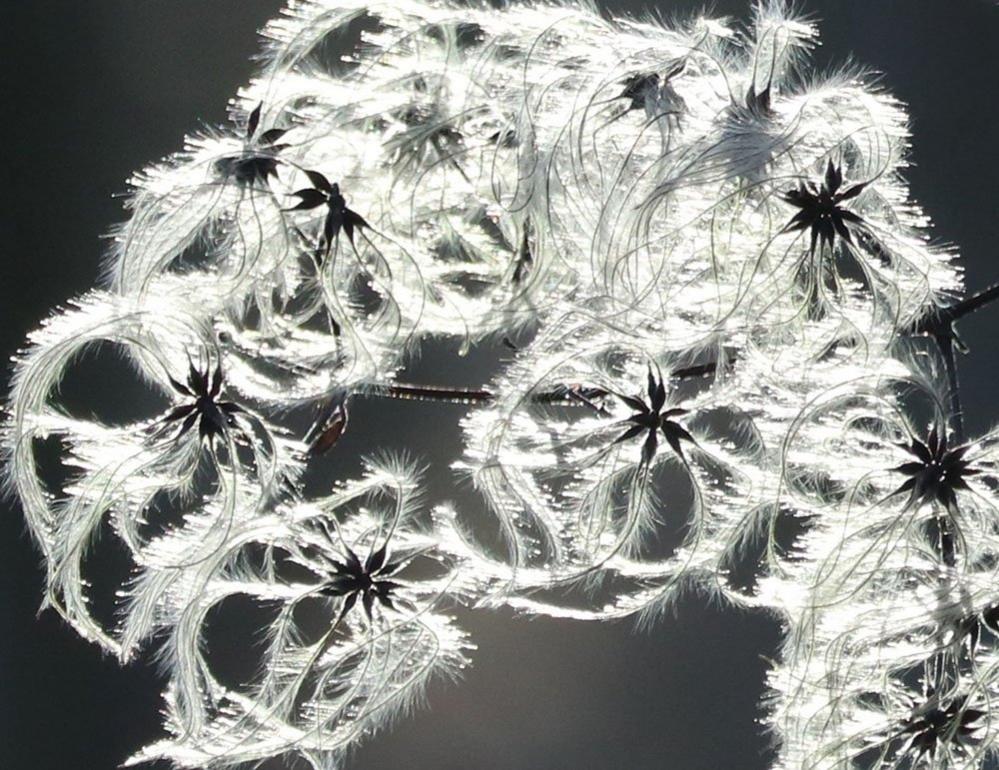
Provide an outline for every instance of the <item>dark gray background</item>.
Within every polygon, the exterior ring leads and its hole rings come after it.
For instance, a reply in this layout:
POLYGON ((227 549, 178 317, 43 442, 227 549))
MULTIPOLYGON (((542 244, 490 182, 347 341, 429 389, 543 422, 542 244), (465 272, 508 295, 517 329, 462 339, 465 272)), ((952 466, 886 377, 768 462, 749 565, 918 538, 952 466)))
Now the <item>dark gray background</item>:
MULTIPOLYGON (((185 132, 223 120, 226 100, 250 73, 249 57, 258 49, 255 31, 281 6, 280 0, 24 0, 4 3, 4 27, 0 31, 3 185, 0 351, 9 356, 51 307, 92 287, 98 272, 103 232, 123 217, 119 200, 129 172, 178 148, 185 132)), ((351 765, 357 768, 556 770, 607 768, 699 770, 766 768, 768 743, 755 723, 766 657, 774 654, 779 635, 772 621, 713 609, 693 600, 653 629, 637 633, 630 623, 591 625, 510 618, 505 612, 462 617, 480 647, 464 683, 433 688, 429 706, 361 748, 351 765)), ((915 136, 910 177, 915 196, 935 218, 938 239, 960 245, 972 290, 999 280, 996 249, 999 136, 999 6, 985 0, 801 0, 802 9, 820 19, 823 44, 817 61, 837 64, 849 56, 882 72, 884 86, 910 105, 915 136)), ((122 669, 77 638, 52 612, 36 618, 43 572, 16 508, 0 516, 0 764, 10 770, 73 768, 96 770, 115 767, 135 748, 158 734, 159 683, 155 671, 141 664, 122 669)), ((964 325, 973 354, 960 362, 970 431, 983 431, 999 417, 993 396, 998 372, 994 343, 999 311, 990 308, 964 325)), ((413 416, 407 434, 415 438, 434 430, 436 419, 413 416)), ((749 3, 715 2, 717 12, 744 16, 749 3)), ((699 7, 686 0, 658 5, 666 15, 699 7)), ((447 457, 440 456, 433 487, 445 486, 447 457)), ((453 429, 434 439, 446 448, 458 435, 453 429)), ((445 359, 430 359, 440 378, 445 359)))

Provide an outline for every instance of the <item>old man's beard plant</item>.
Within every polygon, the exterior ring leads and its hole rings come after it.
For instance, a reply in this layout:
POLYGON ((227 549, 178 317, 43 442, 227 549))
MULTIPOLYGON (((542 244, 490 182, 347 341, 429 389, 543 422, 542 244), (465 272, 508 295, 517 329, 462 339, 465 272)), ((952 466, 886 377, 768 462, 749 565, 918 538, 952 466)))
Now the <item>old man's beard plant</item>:
POLYGON ((156 656, 168 671, 165 738, 136 752, 133 762, 165 758, 182 767, 226 767, 296 753, 317 768, 341 767, 345 752, 412 705, 433 676, 453 676, 468 664, 472 643, 452 618, 458 604, 593 621, 629 615, 652 623, 685 592, 780 617, 786 637, 764 707, 779 768, 984 767, 996 749, 991 704, 999 685, 999 538, 995 506, 999 453, 995 436, 964 438, 954 371, 953 322, 993 297, 991 292, 964 300, 952 253, 929 245, 925 219, 905 188, 906 116, 900 105, 853 70, 815 79, 804 68, 817 31, 778 2, 761 3, 748 30, 703 17, 668 28, 564 6, 463 7, 442 3, 297 1, 267 27, 265 64, 232 105, 233 129, 191 136, 182 152, 135 175, 128 222, 115 234, 105 285, 52 315, 17 360, 4 438, 9 480, 47 564, 46 602, 87 639, 119 657, 156 656), (427 503, 414 447, 387 447, 351 477, 314 477, 345 431, 366 430, 352 414, 359 399, 454 400, 468 405, 458 474, 474 481, 482 506, 427 503), (82 353, 109 343, 124 355, 157 399, 146 419, 116 425, 60 407, 59 381, 82 353), (254 680, 228 682, 206 644, 217 609, 232 604, 259 612, 263 642, 254 680), (426 342, 495 351, 497 372, 489 383, 400 382, 400 372, 426 342), (96 610, 85 569, 100 553, 96 534, 113 537, 134 563, 112 616, 96 610), (58 481, 41 466, 55 446, 61 455, 58 481))

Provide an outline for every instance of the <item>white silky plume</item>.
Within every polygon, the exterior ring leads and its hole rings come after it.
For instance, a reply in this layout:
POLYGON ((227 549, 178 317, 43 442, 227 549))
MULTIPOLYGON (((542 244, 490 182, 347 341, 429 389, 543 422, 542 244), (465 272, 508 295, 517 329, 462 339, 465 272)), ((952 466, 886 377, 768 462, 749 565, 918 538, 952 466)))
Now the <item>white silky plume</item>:
POLYGON ((457 676, 473 647, 454 621, 454 609, 503 606, 564 619, 656 618, 690 591, 779 617, 787 636, 768 683, 765 723, 776 740, 775 768, 984 767, 997 752, 990 702, 999 694, 999 618, 996 436, 966 443, 950 429, 943 364, 913 332, 929 313, 956 300, 962 288, 954 253, 934 246, 905 182, 908 130, 904 107, 855 69, 818 78, 806 68, 819 31, 779 0, 760 0, 747 27, 704 16, 676 23, 611 17, 588 5, 294 0, 266 29, 263 65, 230 106, 234 126, 190 136, 181 151, 133 176, 128 221, 115 232, 103 287, 52 313, 16 360, 3 440, 9 489, 18 497, 47 567, 46 601, 82 635, 124 660, 153 654, 166 670, 165 735, 129 761, 167 759, 179 767, 230 767, 295 753, 316 769, 340 768, 352 748, 414 705, 434 676, 457 676), (358 477, 327 480, 322 494, 304 489, 316 455, 336 447, 355 398, 436 393, 470 402, 456 471, 470 479, 486 505, 469 509, 424 501, 414 463, 369 459, 358 477), (130 363, 137 380, 168 406, 119 426, 63 408, 58 386, 82 355, 110 345, 130 363), (413 388, 396 380, 421 344, 496 350, 496 375, 473 392, 443 381, 413 388), (227 639, 234 651, 257 641, 253 675, 234 682, 220 663, 219 616, 244 609, 259 619, 258 640, 227 639), (86 574, 107 537, 132 560, 111 612, 98 611, 86 574), (65 481, 48 479, 42 456, 56 444, 65 481), (309 432, 294 422, 308 408, 320 415, 309 432))

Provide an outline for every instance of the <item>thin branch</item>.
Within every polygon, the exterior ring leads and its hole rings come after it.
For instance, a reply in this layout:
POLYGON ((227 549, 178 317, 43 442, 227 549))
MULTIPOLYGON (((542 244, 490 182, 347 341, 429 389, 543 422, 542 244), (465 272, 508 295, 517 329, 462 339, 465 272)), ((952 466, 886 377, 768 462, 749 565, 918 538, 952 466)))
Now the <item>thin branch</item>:
MULTIPOLYGON (((462 404, 489 403, 496 400, 496 394, 484 388, 470 388, 457 386, 427 385, 404 383, 377 383, 365 385, 356 395, 374 397, 462 404)), ((601 388, 572 385, 562 385, 535 394, 531 399, 536 403, 546 403, 593 408, 592 399, 604 397, 611 394, 601 388)), ((675 379, 692 379, 714 375, 719 365, 715 361, 674 370, 670 376, 675 379)))
POLYGON ((951 305, 931 311, 914 323, 910 330, 912 335, 927 335, 935 337, 947 336, 953 338, 957 338, 953 325, 957 321, 991 303, 999 298, 999 284, 995 284, 990 287, 951 305))
POLYGON ((433 401, 437 402, 467 404, 476 403, 487 403, 495 400, 495 395, 488 390, 471 388, 431 385, 422 385, 403 383, 368 384, 356 395, 390 398, 406 400, 433 401))
POLYGON ((999 299, 999 282, 988 288, 949 307, 944 309, 949 318, 952 323, 967 315, 996 300, 999 299))

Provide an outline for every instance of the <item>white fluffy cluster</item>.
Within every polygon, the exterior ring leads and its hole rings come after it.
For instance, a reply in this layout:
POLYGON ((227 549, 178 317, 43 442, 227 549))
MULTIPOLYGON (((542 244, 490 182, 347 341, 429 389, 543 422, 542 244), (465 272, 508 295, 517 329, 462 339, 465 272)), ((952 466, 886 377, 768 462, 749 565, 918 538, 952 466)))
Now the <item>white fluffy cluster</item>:
POLYGON ((766 721, 779 740, 777 768, 982 767, 999 739, 989 702, 999 694, 999 536, 995 505, 999 473, 993 436, 967 445, 948 426, 947 393, 935 349, 911 335, 921 319, 961 291, 951 254, 932 247, 904 182, 906 115, 898 103, 850 72, 809 80, 801 68, 817 33, 775 0, 760 3, 748 30, 704 17, 673 26, 606 17, 589 7, 536 4, 497 8, 415 0, 298 0, 268 26, 265 65, 234 104, 232 132, 193 136, 183 151, 135 176, 130 221, 116 234, 107 285, 51 316, 18 359, 4 438, 9 478, 48 565, 47 601, 84 636, 124 659, 154 651, 170 670, 165 739, 142 750, 134 760, 166 758, 183 767, 225 767, 295 751, 317 768, 340 767, 344 752, 415 701, 430 677, 460 671, 471 645, 450 616, 455 603, 585 619, 640 613, 649 620, 690 589, 780 616, 788 634, 772 675, 766 721), (301 479, 319 451, 335 446, 355 399, 419 393, 393 383, 417 344, 430 339, 504 348, 501 373, 471 398, 459 471, 473 478, 490 515, 422 503, 418 474, 403 464, 371 460, 361 478, 330 480, 325 497, 307 494, 301 479), (83 351, 110 342, 123 351, 166 408, 138 422, 118 426, 71 415, 59 405, 59 380, 83 351), (228 682, 207 639, 219 608, 237 601, 261 611, 260 666, 251 681, 228 682), (135 566, 111 623, 94 610, 84 570, 98 532, 118 539, 135 566), (39 455, 55 439, 69 479, 47 482, 39 455), (316 405, 321 418, 306 436, 289 417, 316 405))

